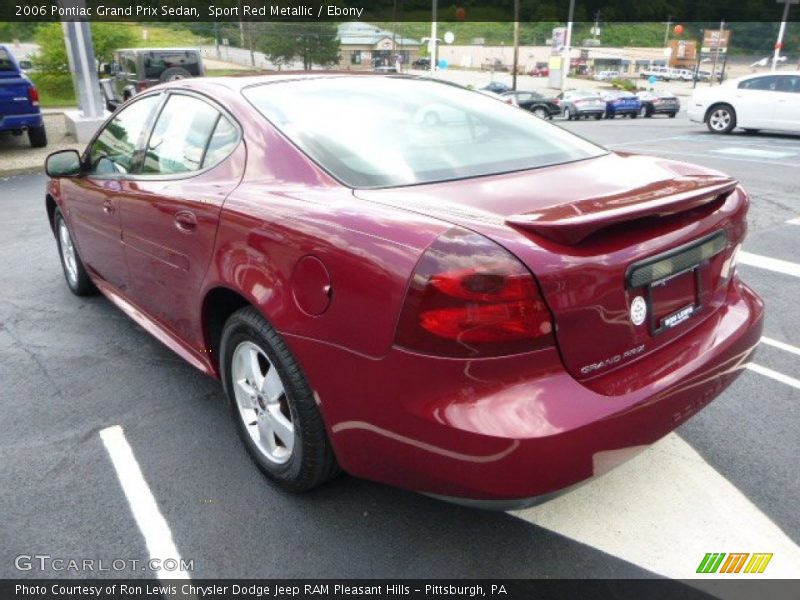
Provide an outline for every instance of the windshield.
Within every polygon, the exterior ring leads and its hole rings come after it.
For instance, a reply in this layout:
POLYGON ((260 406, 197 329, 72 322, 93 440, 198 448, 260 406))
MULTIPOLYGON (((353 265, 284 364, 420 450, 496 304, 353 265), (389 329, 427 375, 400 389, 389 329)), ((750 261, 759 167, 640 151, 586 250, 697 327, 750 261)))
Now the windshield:
POLYGON ((426 183, 530 169, 605 155, 605 150, 523 111, 485 95, 430 81, 402 78, 361 76, 308 79, 263 84, 246 88, 243 93, 260 112, 302 150, 340 181, 351 187, 384 187, 426 183))

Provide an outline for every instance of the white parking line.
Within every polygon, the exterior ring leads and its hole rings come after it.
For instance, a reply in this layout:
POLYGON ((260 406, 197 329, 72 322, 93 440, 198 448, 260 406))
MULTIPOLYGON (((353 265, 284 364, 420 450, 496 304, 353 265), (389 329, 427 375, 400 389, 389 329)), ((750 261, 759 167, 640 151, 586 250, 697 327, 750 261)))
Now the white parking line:
POLYGON ((705 153, 696 153, 681 151, 669 151, 658 147, 648 148, 637 148, 626 148, 627 152, 655 155, 677 156, 697 158, 713 159, 726 161, 747 162, 779 167, 788 167, 795 168, 800 166, 800 163, 772 160, 762 160, 754 158, 747 158, 722 155, 712 155, 705 153))
POLYGON ((800 390, 800 380, 763 366, 753 363, 749 363, 745 366, 750 370, 757 373, 794 388, 800 390))
POLYGON ((787 224, 796 225, 800 225, 800 218, 795 218, 786 222, 787 224))
MULTIPOLYGON (((673 432, 629 462, 593 481, 545 504, 512 514, 522 519, 598 549, 660 575, 683 579, 709 576, 695 573, 701 561, 708 552, 768 552, 774 555, 765 572, 754 576, 760 578, 800 578, 800 548, 771 520, 729 481, 704 460, 702 456, 673 432)), ((712 577, 751 577, 743 573, 725 575, 717 573, 712 577)), ((702 588, 703 582, 692 583, 702 588)))
POLYGON ((737 255, 737 261, 738 263, 773 271, 792 276, 800 277, 800 264, 755 254, 743 251, 740 251, 737 255))
POLYGON ((120 483, 139 529, 145 540, 151 559, 160 561, 162 568, 155 573, 161 579, 190 579, 189 575, 184 569, 168 570, 163 569, 164 561, 170 559, 175 560, 177 565, 181 566, 182 560, 173 541, 171 530, 161 513, 121 427, 113 426, 100 431, 101 438, 111 459, 120 483))
POLYGON ((781 341, 770 338, 765 336, 761 338, 761 342, 767 345, 772 346, 790 353, 800 356, 800 348, 791 345, 781 341))

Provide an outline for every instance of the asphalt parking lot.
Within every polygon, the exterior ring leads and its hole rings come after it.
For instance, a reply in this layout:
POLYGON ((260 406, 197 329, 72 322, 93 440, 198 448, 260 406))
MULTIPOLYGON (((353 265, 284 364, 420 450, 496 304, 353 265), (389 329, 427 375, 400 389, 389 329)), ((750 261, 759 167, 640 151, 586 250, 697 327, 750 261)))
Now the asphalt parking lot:
MULTIPOLYGON (((257 472, 238 442, 219 384, 194 370, 101 297, 79 299, 68 292, 44 212, 44 175, 16 176, 0 180, 0 245, 4 275, 0 293, 0 504, 0 568, 1 578, 78 576, 70 572, 16 570, 16 556, 45 553, 53 557, 139 560, 176 553, 193 561, 190 577, 489 577, 692 577, 706 552, 766 552, 774 555, 762 577, 800 577, 800 478, 796 475, 800 448, 800 220, 800 137, 761 135, 713 136, 681 115, 677 118, 566 122, 557 124, 616 150, 682 159, 723 170, 739 178, 751 195, 750 231, 738 271, 767 301, 765 340, 750 368, 723 395, 676 432, 619 469, 550 503, 515 513, 491 513, 454 506, 423 496, 344 476, 314 492, 297 497, 276 490, 257 472), (135 512, 118 480, 113 438, 126 440, 145 487, 155 502, 149 513, 135 512)), ((98 576, 152 577, 152 572, 128 569, 98 576)))

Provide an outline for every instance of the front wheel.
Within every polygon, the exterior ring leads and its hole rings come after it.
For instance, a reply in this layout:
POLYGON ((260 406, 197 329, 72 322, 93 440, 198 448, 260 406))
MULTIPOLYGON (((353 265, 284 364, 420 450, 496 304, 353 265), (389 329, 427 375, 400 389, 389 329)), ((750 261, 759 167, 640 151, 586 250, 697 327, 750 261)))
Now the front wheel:
POLYGON ((603 114, 595 114, 594 116, 595 120, 601 120, 603 116, 603 114))
POLYGON ((93 295, 97 291, 86 271, 70 233, 67 225, 60 211, 56 209, 53 223, 57 241, 60 259, 67 284, 74 295, 81 296, 93 295))
POLYGON ((673 112, 672 112, 668 114, 669 118, 675 118, 677 113, 673 112))
POLYGON ((224 387, 231 404, 231 410, 241 439, 256 465, 269 477, 286 489, 296 492, 309 490, 332 478, 339 471, 314 395, 301 370, 280 336, 254 307, 246 307, 233 314, 225 324, 221 342, 220 367, 224 387))
POLYGON ((536 107, 533 111, 534 115, 541 119, 547 119, 549 115, 548 111, 545 109, 541 107, 536 107))
POLYGON ((714 133, 727 134, 731 132, 736 126, 736 117, 734 109, 729 105, 724 104, 715 106, 711 109, 707 118, 707 126, 710 132, 714 133))
POLYGON ((564 118, 567 120, 572 120, 573 118, 572 113, 569 107, 565 107, 564 110, 564 118))

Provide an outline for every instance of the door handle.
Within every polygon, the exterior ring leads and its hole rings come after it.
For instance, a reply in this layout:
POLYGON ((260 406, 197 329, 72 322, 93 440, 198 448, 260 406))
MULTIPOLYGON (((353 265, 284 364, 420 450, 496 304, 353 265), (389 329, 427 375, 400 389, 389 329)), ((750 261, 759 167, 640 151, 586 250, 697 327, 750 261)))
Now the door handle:
POLYGON ((195 230, 197 226, 197 218, 193 212, 183 210, 177 212, 174 217, 176 226, 179 230, 186 232, 191 232, 195 230))
POLYGON ((112 214, 115 210, 113 205, 111 201, 107 199, 106 199, 103 204, 103 211, 107 214, 112 214))

